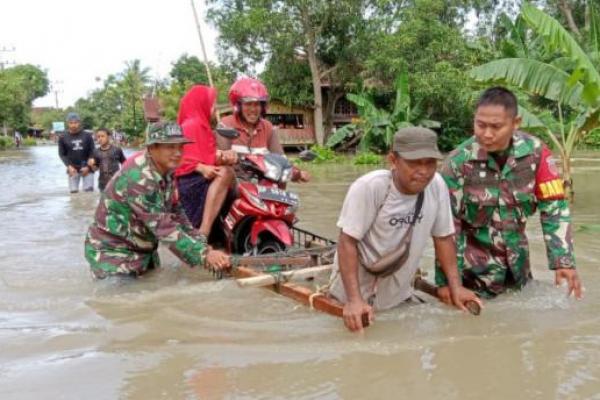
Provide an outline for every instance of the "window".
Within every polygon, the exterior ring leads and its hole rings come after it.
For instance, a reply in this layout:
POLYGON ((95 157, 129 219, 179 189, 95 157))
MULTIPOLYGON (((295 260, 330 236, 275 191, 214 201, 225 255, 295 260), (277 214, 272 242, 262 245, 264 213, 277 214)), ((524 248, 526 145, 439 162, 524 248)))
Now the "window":
POLYGON ((304 129, 304 123, 302 114, 269 114, 265 117, 272 123, 274 127, 284 129, 304 129))

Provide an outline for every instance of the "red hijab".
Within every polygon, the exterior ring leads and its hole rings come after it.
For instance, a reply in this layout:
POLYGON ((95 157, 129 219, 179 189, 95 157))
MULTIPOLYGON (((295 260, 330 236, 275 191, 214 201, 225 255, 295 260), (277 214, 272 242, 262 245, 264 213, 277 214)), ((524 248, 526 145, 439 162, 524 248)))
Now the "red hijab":
POLYGON ((195 169, 198 163, 209 165, 215 165, 216 159, 216 139, 210 125, 211 111, 216 99, 216 89, 201 85, 195 85, 184 95, 181 101, 177 121, 183 131, 184 136, 194 141, 194 143, 190 143, 183 146, 182 162, 175 172, 176 177, 192 173, 195 169))

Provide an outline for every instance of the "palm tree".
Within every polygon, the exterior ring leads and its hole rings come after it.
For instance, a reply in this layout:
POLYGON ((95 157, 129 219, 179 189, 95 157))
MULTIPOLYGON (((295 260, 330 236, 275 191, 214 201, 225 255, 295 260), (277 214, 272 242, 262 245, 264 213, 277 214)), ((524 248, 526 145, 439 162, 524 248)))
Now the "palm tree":
POLYGON ((142 106, 142 98, 148 89, 150 81, 149 72, 149 68, 142 68, 140 60, 135 60, 126 62, 126 67, 124 71, 119 74, 119 88, 124 98, 124 103, 126 106, 124 112, 124 117, 127 121, 131 118, 130 122, 125 122, 123 125, 128 128, 130 134, 137 134, 142 123, 143 117, 141 112, 142 106))
MULTIPOLYGON (((541 61, 530 57, 530 53, 519 51, 517 57, 500 59, 472 69, 470 75, 474 80, 484 83, 502 83, 515 86, 530 95, 544 98, 555 104, 554 118, 548 115, 541 117, 521 107, 524 120, 523 127, 546 134, 560 153, 566 185, 572 186, 570 158, 575 147, 584 137, 600 127, 600 71, 597 63, 600 53, 600 15, 594 7, 590 7, 590 17, 592 22, 586 39, 587 53, 572 35, 556 20, 530 4, 524 3, 521 16, 534 32, 541 37, 547 49, 561 55, 550 62, 541 61)), ((528 39, 524 39, 521 43, 526 43, 528 39)))

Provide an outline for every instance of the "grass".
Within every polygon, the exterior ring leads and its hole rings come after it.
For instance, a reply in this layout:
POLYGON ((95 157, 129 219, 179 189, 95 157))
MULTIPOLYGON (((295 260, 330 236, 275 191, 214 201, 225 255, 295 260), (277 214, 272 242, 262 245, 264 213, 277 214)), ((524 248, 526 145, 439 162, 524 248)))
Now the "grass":
POLYGON ((27 146, 35 146, 37 145, 37 141, 36 139, 31 137, 28 137, 24 139, 23 138, 22 145, 27 146))

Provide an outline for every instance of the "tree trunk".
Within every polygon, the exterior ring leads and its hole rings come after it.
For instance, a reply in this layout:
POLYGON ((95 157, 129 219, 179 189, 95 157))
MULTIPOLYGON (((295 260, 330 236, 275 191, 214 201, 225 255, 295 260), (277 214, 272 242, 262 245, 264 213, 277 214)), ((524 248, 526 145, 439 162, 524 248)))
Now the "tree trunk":
POLYGON ((573 203, 575 194, 571 171, 571 164, 570 155, 565 155, 563 158, 563 179, 565 192, 567 199, 569 203, 573 203))
POLYGON ((323 111, 322 90, 321 73, 319 63, 317 56, 316 33, 314 28, 311 24, 310 18, 306 8, 300 6, 299 11, 300 17, 303 28, 303 32, 307 56, 311 73, 314 101, 314 127, 317 144, 322 146, 325 140, 323 121, 323 111))
POLYGON ((559 9, 565 18, 567 22, 569 29, 576 35, 580 37, 581 35, 580 31, 577 26, 574 19, 571 6, 568 2, 568 0, 559 0, 557 5, 559 9))
POLYGON ((323 121, 323 106, 320 73, 317 60, 315 43, 310 38, 307 48, 307 54, 311 72, 314 100, 314 127, 317 144, 323 146, 325 140, 323 121))
POLYGON ((325 133, 326 139, 330 135, 333 129, 333 118, 335 110, 335 105, 339 99, 344 95, 340 92, 335 87, 331 86, 327 97, 324 115, 325 127, 325 133))

